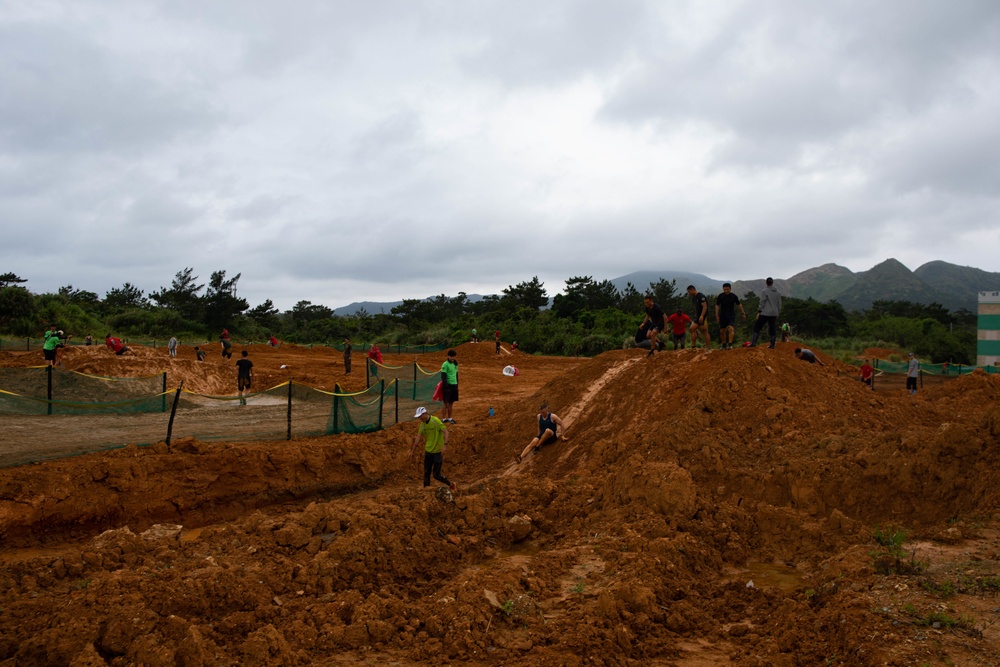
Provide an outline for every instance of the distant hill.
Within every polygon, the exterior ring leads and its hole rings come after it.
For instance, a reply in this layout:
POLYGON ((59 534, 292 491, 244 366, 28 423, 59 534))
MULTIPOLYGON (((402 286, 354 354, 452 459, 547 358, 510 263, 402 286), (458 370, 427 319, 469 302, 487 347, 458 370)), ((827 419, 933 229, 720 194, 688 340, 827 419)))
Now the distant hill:
MULTIPOLYGON (((840 265, 829 263, 803 271, 786 279, 774 277, 775 284, 782 295, 803 299, 812 298, 818 301, 837 301, 850 311, 867 310, 875 300, 903 300, 926 304, 938 302, 950 310, 964 309, 976 313, 978 306, 978 291, 1000 290, 1000 273, 993 273, 972 267, 960 266, 941 261, 928 262, 913 272, 897 260, 890 258, 867 271, 855 273, 840 265)), ((608 280, 621 292, 630 281, 640 293, 661 279, 676 280, 678 292, 682 294, 688 284, 693 284, 703 293, 714 296, 720 292, 723 280, 688 271, 662 270, 658 271, 639 271, 608 280)), ((403 301, 388 302, 357 302, 334 309, 337 315, 350 316, 362 308, 370 314, 388 313, 403 301)), ((741 296, 751 291, 759 295, 765 284, 764 278, 745 280, 731 280, 734 292, 741 296)), ((467 295, 470 301, 482 300, 483 295, 467 295)), ((605 278, 593 277, 599 281, 605 278)))

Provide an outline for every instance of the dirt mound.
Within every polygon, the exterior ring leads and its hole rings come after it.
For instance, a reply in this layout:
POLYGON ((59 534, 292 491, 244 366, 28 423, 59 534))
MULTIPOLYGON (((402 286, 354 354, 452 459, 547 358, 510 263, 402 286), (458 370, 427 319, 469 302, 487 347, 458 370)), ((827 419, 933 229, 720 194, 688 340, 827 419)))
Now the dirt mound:
MULTIPOLYGON (((407 456, 415 426, 406 423, 379 433, 254 444, 181 441, 0 471, 0 589, 0 659, 20 664, 418 664, 621 665, 660 664, 815 665, 993 664, 1000 641, 990 622, 992 583, 1000 578, 996 526, 1000 377, 979 372, 938 383, 913 396, 901 390, 873 392, 856 380, 856 370, 819 353, 825 367, 794 359, 794 345, 725 351, 610 352, 593 359, 557 359, 520 354, 496 356, 492 342, 458 346, 461 394, 445 457, 445 473, 460 485, 456 494, 420 490, 420 459, 407 456), (566 421, 571 440, 546 446, 520 465, 513 458, 537 432, 536 409, 542 399, 566 421), (900 526, 919 538, 887 561, 871 535, 874 527, 900 526), (499 372, 510 362, 522 371, 516 378, 499 372)), ((347 380, 335 349, 253 349, 250 356, 265 374, 283 372, 327 384, 347 380)), ((229 387, 230 364, 140 355, 132 364, 165 365, 194 379, 203 368, 218 368, 220 386, 229 387)), ((436 372, 443 352, 419 356, 421 367, 436 372)), ((408 363, 414 355, 394 355, 385 363, 408 363)))

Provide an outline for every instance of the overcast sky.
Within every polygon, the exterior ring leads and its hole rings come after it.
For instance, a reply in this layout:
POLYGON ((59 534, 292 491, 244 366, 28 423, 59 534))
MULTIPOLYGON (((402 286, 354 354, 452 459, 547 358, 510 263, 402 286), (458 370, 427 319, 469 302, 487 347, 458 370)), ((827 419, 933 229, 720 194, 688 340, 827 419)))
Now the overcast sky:
POLYGON ((934 259, 1000 272, 1000 2, 899 0, 874 2, 557 0, 443 1, 0 0, 0 273, 14 271, 38 294, 69 284, 101 295, 127 281, 150 293, 190 266, 204 283, 215 269, 242 274, 238 292, 254 306, 269 298, 283 311, 302 299, 336 308, 361 299, 383 301, 458 293, 493 293, 537 275, 552 295, 573 275, 611 278, 639 270, 682 269, 721 279, 783 278, 830 261, 860 272, 892 256, 912 269, 934 259))

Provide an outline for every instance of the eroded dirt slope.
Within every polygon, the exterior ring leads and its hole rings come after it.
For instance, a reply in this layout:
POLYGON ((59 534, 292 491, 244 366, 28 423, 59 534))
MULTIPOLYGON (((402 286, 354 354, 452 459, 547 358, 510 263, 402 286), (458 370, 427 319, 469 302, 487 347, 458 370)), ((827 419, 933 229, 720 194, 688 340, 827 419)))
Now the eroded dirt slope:
MULTIPOLYGON (((998 461, 1000 377, 978 373, 935 385, 913 396, 901 391, 872 392, 856 381, 854 370, 822 356, 823 368, 793 359, 792 348, 673 353, 611 352, 591 360, 495 355, 491 344, 459 347, 461 392, 444 472, 460 486, 456 495, 419 489, 419 459, 408 457, 412 423, 372 435, 323 437, 271 443, 206 443, 190 440, 0 470, 0 658, 13 664, 146 665, 246 664, 767 665, 999 664, 1000 642, 996 632, 998 461), (520 465, 513 459, 535 433, 535 410, 542 399, 567 421, 570 440, 545 447, 520 465), (874 527, 903 527, 909 532, 900 566, 880 573, 874 527), (499 373, 508 362, 522 369, 514 379, 499 373)), ((265 373, 282 364, 313 369, 312 380, 342 381, 335 354, 283 347, 272 357, 254 353, 265 373)), ((423 355, 421 365, 434 370, 444 355, 423 355)))

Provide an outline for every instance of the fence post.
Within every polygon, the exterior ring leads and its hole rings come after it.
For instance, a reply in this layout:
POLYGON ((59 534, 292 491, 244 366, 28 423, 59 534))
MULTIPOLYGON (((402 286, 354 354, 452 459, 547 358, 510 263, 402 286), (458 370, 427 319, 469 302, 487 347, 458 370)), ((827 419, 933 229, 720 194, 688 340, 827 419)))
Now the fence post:
POLYGON ((292 380, 290 379, 288 383, 288 387, 287 418, 287 440, 292 440, 292 380))
POLYGON ((52 402, 53 398, 53 382, 52 377, 53 369, 53 365, 47 365, 47 402, 48 400, 47 409, 47 414, 51 415, 53 412, 52 402))
POLYGON ((170 417, 168 421, 168 428, 165 443, 169 446, 171 442, 172 433, 172 429, 176 413, 180 395, 183 387, 183 380, 182 380, 176 391, 171 411, 170 417))
POLYGON ((399 380, 397 379, 395 380, 396 390, 394 393, 395 411, 395 419, 394 423, 397 424, 399 423, 399 399, 400 389, 399 380))
POLYGON ((339 409, 341 389, 339 383, 335 383, 333 405, 333 434, 339 433, 339 409))
POLYGON ((379 409, 378 430, 382 430, 383 426, 383 412, 384 404, 385 382, 384 378, 380 380, 380 402, 379 409))

